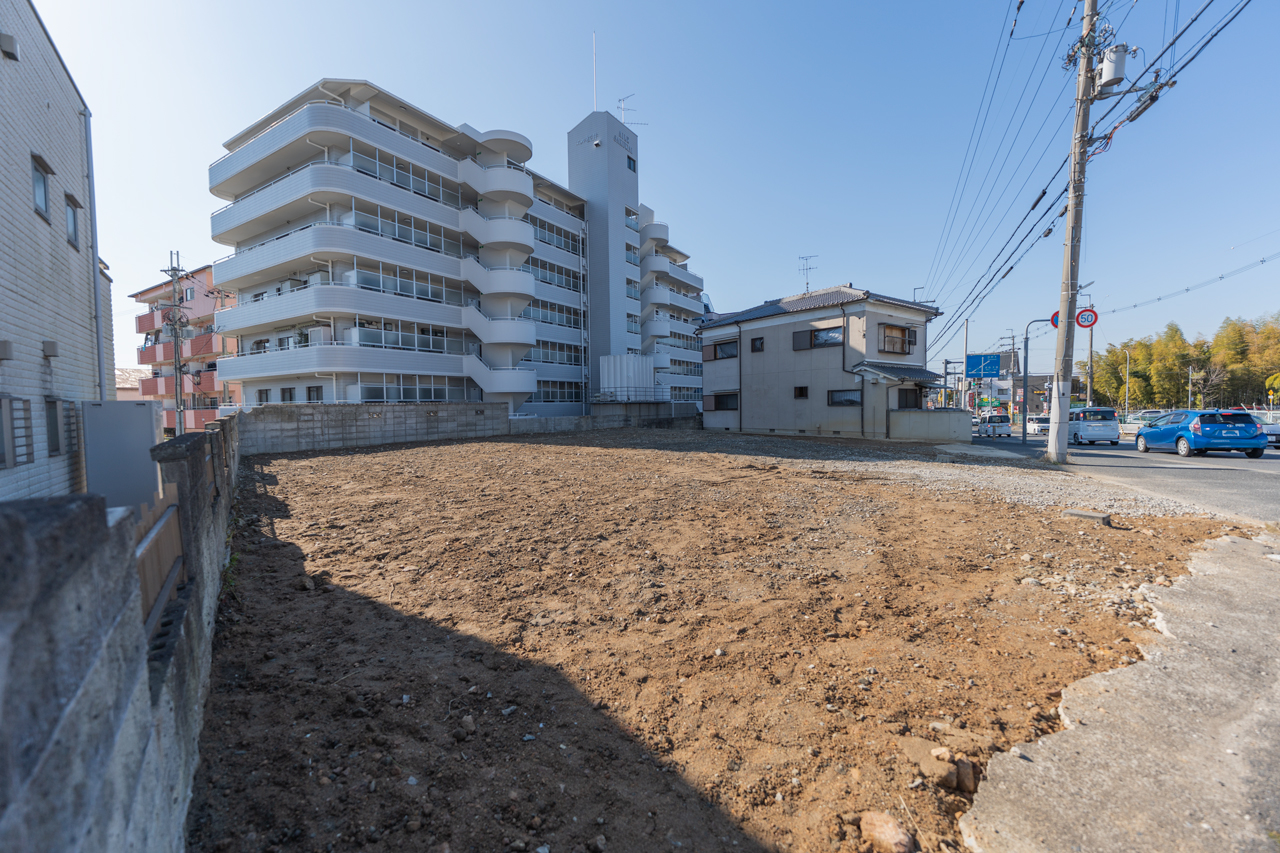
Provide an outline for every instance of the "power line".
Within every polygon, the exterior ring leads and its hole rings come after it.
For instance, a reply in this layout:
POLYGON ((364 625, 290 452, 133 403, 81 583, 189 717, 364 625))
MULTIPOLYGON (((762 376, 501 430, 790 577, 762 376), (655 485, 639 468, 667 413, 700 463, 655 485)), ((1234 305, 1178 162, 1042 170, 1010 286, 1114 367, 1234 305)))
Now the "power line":
MULTIPOLYGON (((966 164, 969 160, 970 152, 973 148, 974 136, 979 126, 979 121, 982 117, 982 127, 985 128, 985 118, 983 118, 983 104, 987 103, 989 113, 988 94, 994 99, 994 88, 991 84, 991 72, 996 66, 996 56, 1000 54, 999 50, 1001 42, 1005 43, 1004 57, 1008 54, 1008 41, 1003 37, 997 41, 987 79, 967 145, 951 200, 931 265, 926 276, 925 286, 927 295, 933 272, 939 253, 949 236, 953 210, 962 181, 967 185, 966 164)), ((1009 11, 1013 6, 1013 0, 1010 0, 1001 24, 1001 30, 1003 34, 1003 21, 1009 17, 1009 11)), ((999 75, 1003 69, 1003 56, 996 78, 996 87, 998 87, 999 75)))

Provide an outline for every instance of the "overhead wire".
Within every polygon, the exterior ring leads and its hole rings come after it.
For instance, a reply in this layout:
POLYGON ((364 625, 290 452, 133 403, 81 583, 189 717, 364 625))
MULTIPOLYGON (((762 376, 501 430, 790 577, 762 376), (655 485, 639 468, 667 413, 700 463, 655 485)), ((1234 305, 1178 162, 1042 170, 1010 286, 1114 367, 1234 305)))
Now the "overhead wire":
MULTIPOLYGON (((996 67, 996 57, 1000 55, 1001 42, 1005 42, 1005 55, 1007 55, 1007 40, 1002 37, 996 44, 984 89, 975 117, 953 193, 934 254, 934 258, 926 275, 925 286, 927 294, 935 263, 943 245, 948 238, 953 210, 963 180, 967 184, 966 162, 968 163, 974 140, 983 112, 984 103, 988 102, 989 95, 993 100, 992 72, 996 67)), ((1004 18, 1009 18, 1009 9, 1013 8, 1013 0, 1010 0, 1004 18)), ((998 87, 999 73, 996 74, 996 86, 998 87)), ((1000 65, 1000 74, 1003 69, 1003 58, 1000 65)), ((981 123, 985 129, 985 120, 981 123)))

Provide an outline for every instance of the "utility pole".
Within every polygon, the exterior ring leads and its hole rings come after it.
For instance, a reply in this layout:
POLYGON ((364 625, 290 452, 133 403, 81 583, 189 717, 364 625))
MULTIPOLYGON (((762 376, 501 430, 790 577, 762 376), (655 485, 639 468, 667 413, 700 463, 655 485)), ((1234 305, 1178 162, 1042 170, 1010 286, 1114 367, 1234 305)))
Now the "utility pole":
POLYGON ((171 278, 171 304, 168 308, 165 325, 169 328, 173 350, 175 404, 175 436, 180 436, 184 434, 183 376, 181 368, 182 329, 189 325, 187 318, 180 308, 181 301, 181 289, 180 280, 186 276, 186 271, 180 267, 180 252, 170 252, 170 267, 161 271, 171 278))
POLYGON ((1125 393, 1125 417, 1127 422, 1130 415, 1129 393, 1130 371, 1130 350, 1124 349, 1126 357, 1125 393))
MULTIPOLYGON (((967 383, 968 379, 967 372, 968 356, 969 352, 968 341, 968 337, 969 319, 964 320, 964 359, 961 373, 962 383, 967 383)), ((963 408, 968 409, 968 401, 967 394, 962 390, 964 404, 963 408)))
POLYGON ((1062 464, 1067 461, 1068 430, 1073 367, 1075 318, 1083 217, 1084 185, 1089 142, 1089 116, 1093 95, 1093 53, 1097 15, 1097 0, 1085 0, 1081 39, 1078 52, 1079 63, 1075 118, 1071 157, 1071 169, 1062 283, 1060 295, 1059 326, 1055 350, 1054 401, 1051 412, 1048 459, 1062 464))

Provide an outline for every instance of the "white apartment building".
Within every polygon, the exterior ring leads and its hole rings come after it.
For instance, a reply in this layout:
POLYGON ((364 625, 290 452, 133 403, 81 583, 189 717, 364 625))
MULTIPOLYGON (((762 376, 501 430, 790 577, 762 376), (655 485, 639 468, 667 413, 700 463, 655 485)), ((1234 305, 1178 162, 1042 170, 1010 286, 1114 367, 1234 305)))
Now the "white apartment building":
POLYGON ((32 4, 26 0, 0 0, 0 501, 61 495, 85 488, 80 462, 76 404, 85 400, 115 399, 110 280, 100 266, 97 249, 89 110, 32 4))
MULTIPOLYGON (((236 249, 214 264, 214 282, 230 306, 215 313, 215 331, 238 338, 236 355, 218 359, 219 381, 240 383, 244 405, 301 402, 420 401, 502 401, 521 414, 561 415, 586 413, 594 358, 608 353, 593 344, 599 316, 622 331, 617 341, 606 335, 601 346, 641 349, 641 208, 635 201, 635 160, 630 163, 632 195, 610 200, 611 185, 584 182, 595 197, 559 185, 529 168, 533 144, 519 133, 451 125, 364 80, 323 79, 224 143, 229 153, 210 167, 210 191, 230 203, 212 215, 213 238, 236 249), (618 229, 616 275, 609 256, 597 267, 593 247, 612 237, 611 222, 618 229), (635 256, 628 273, 625 252, 629 247, 635 256), (637 329, 628 340, 626 330, 631 316, 637 329)), ((660 247, 656 229, 648 251, 660 247)))

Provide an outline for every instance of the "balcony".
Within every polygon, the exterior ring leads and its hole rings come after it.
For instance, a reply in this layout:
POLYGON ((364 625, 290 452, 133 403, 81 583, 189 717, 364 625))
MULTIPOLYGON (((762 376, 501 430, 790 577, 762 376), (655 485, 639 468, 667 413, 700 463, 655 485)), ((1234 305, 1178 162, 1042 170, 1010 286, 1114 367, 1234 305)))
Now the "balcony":
POLYGON ((461 277, 458 260, 443 253, 362 230, 351 224, 330 221, 310 224, 273 239, 243 249, 214 263, 214 279, 219 286, 237 289, 284 278, 307 262, 311 256, 346 257, 353 255, 457 279, 461 277))
POLYGON ((137 348, 138 358, 136 362, 140 365, 148 365, 158 363, 171 363, 173 359, 173 346, 171 341, 137 348))
POLYGON ((503 295, 524 297, 532 300, 535 296, 536 278, 530 273, 518 267, 484 267, 475 257, 467 257, 462 261, 461 278, 470 283, 485 296, 503 295))
MULTIPOLYGON (((215 333, 206 333, 192 338, 182 340, 180 356, 183 361, 196 358, 206 358, 224 353, 224 347, 227 352, 235 352, 236 341, 215 333)), ((166 341, 158 344, 138 348, 138 364, 143 365, 161 363, 172 363, 174 356, 173 341, 166 341)))
POLYGON ((527 209, 532 206, 534 197, 532 176, 523 168, 504 165, 484 166, 473 160, 464 160, 458 163, 458 175, 461 182, 471 187, 482 197, 496 201, 513 202, 527 209))
POLYGON ((470 235, 486 249, 501 250, 513 250, 527 255, 534 252, 535 230, 532 225, 521 218, 508 216, 496 217, 483 217, 476 208, 466 208, 461 213, 459 222, 461 231, 470 235))
MULTIPOLYGON (((139 394, 143 396, 173 396, 175 384, 173 375, 145 378, 139 384, 139 394)), ((183 375, 182 380, 183 394, 196 393, 199 376, 183 375)))
POLYGON ((642 275, 647 278, 651 276, 657 277, 669 275, 671 267, 671 263, 669 259, 664 256, 654 253, 643 258, 640 264, 642 275))
MULTIPOLYGON (((667 274, 674 280, 699 291, 705 290, 702 277, 691 271, 687 268, 687 264, 675 264, 671 264, 667 274)), ((701 313, 701 307, 698 312, 701 313)))
POLYGON ((362 271, 357 276, 357 283, 322 284, 299 288, 256 301, 247 301, 220 311, 214 316, 219 330, 241 332, 245 330, 262 329, 301 319, 309 320, 314 316, 352 315, 360 313, 391 317, 416 323, 455 326, 460 324, 460 308, 422 297, 414 298, 421 290, 425 296, 446 295, 444 291, 435 291, 428 285, 362 271))
POLYGON ((163 311, 159 310, 154 310, 149 312, 137 315, 135 319, 135 331, 140 334, 144 334, 148 332, 157 330, 162 328, 164 324, 163 311))
MULTIPOLYGON (((201 408, 197 409, 187 409, 183 411, 184 431, 200 431, 204 429, 205 424, 218 418, 220 411, 216 408, 201 408)), ((163 410, 164 422, 164 429, 176 429, 176 410, 163 410)))
POLYGON ((665 222, 653 221, 641 227, 640 232, 641 239, 646 243, 652 243, 659 246, 666 245, 669 241, 669 227, 665 222))
POLYGON ((475 305, 468 305, 463 311, 462 322, 485 344, 507 344, 530 347, 537 343, 537 331, 535 323, 531 320, 517 317, 505 318, 489 317, 475 305))
POLYGON ((492 368, 479 357, 474 355, 463 356, 465 374, 478 384, 485 393, 504 394, 531 394, 537 392, 537 373, 535 369, 518 367, 506 368, 492 368))
POLYGON ((674 308, 680 308, 692 313, 700 316, 705 313, 705 307, 700 299, 671 291, 669 296, 670 302, 670 306, 674 308))
POLYGON ((641 298, 641 306, 643 311, 647 312, 651 309, 656 308, 664 308, 668 307, 672 304, 671 297, 675 295, 666 288, 657 285, 653 285, 642 291, 641 298))
POLYGON ((657 318, 647 320, 642 323, 641 334, 644 339, 648 340, 666 338, 671 334, 672 328, 671 322, 665 318, 657 318))
POLYGON ((288 376, 319 372, 370 372, 457 375, 461 372, 461 355, 383 347, 354 345, 348 342, 328 342, 323 344, 243 353, 236 357, 220 359, 218 363, 219 379, 224 382, 249 380, 283 375, 288 376))
POLYGON ((328 102, 314 102, 305 105, 246 140, 232 140, 241 144, 209 167, 209 188, 218 197, 230 199, 245 193, 300 162, 315 156, 317 150, 306 141, 346 149, 352 136, 389 154, 418 164, 452 180, 457 180, 458 160, 420 140, 342 105, 328 102))

